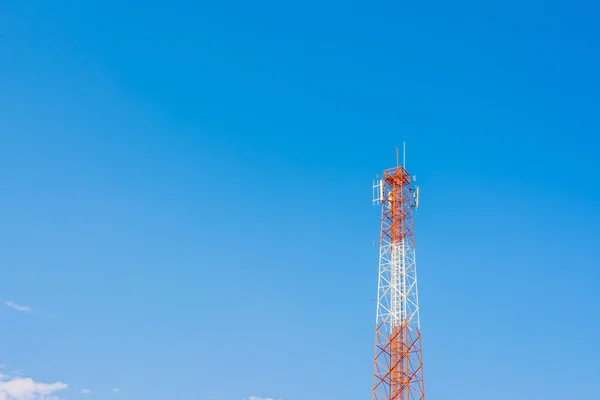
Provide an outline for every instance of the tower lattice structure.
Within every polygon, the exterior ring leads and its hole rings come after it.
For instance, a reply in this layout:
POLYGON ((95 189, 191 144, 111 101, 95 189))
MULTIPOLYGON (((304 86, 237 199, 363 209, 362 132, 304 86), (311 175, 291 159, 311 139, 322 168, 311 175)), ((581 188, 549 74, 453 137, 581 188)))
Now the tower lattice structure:
POLYGON ((376 337, 374 361, 374 375, 372 393, 372 400, 424 400, 424 387, 417 282, 413 217, 413 211, 418 207, 419 189, 414 185, 410 175, 401 165, 384 171, 383 178, 374 185, 374 200, 382 206, 376 327, 376 337))

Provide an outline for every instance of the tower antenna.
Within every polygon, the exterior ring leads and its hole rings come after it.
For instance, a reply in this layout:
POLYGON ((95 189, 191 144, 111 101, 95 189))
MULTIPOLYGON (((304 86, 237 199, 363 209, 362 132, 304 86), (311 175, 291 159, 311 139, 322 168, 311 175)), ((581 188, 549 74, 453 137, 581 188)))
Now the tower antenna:
POLYGON ((375 186, 376 192, 376 202, 382 206, 381 219, 379 272, 379 282, 377 300, 374 369, 372 392, 372 400, 424 400, 424 388, 418 294, 414 228, 412 214, 419 200, 413 198, 415 191, 410 174, 406 171, 404 158, 402 167, 398 166, 384 171, 383 176, 375 186))

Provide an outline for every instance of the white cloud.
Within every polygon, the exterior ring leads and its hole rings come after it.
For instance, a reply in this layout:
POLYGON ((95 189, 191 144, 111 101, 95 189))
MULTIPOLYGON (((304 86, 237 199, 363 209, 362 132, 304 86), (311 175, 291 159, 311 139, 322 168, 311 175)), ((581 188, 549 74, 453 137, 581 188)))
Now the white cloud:
POLYGON ((23 306, 10 301, 5 302, 6 306, 10 307, 16 310, 16 311, 29 313, 30 311, 31 313, 31 307, 27 306, 23 306))
POLYGON ((253 396, 251 396, 250 395, 249 400, 275 400, 271 398, 265 398, 253 396))
POLYGON ((21 369, 15 369, 5 372, 7 373, 1 373, 0 371, 0 381, 5 381, 16 378, 23 377, 23 370, 21 369))
MULTIPOLYGON (((119 394, 121 390, 120 388, 114 388, 113 391, 114 393, 119 394)), ((0 400, 2 400, 1 398, 0 400)))
POLYGON ((68 388, 68 384, 61 382, 57 382, 49 384, 36 382, 29 378, 15 378, 13 379, 0 381, 0 400, 52 400, 58 398, 51 396, 54 393, 68 388))
POLYGON ((92 393, 91 390, 87 389, 83 389, 82 388, 81 393, 86 394, 90 394, 92 393))

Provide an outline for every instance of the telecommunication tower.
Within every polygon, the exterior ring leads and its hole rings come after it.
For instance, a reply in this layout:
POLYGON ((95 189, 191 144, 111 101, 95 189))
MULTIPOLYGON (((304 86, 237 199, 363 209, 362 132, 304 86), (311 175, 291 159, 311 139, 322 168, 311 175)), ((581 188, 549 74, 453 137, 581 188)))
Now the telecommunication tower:
POLYGON ((424 385, 419 314, 413 217, 412 212, 419 207, 419 188, 413 183, 417 180, 411 177, 404 166, 398 166, 383 171, 383 177, 373 184, 373 202, 382 206, 376 327, 376 337, 374 361, 374 375, 372 391, 372 400, 424 400, 424 385))

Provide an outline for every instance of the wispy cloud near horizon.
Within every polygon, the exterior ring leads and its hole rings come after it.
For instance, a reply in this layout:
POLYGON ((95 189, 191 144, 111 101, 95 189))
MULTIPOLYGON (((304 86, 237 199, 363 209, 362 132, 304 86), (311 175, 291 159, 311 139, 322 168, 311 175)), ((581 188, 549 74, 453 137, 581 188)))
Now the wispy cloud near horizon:
POLYGON ((57 382, 48 384, 44 383, 36 382, 29 378, 19 378, 21 377, 7 380, 4 379, 0 381, 0 399, 9 400, 47 400, 57 398, 49 395, 55 394, 54 393, 68 388, 68 384, 61 382, 57 382))
POLYGON ((7 306, 14 309, 15 310, 21 312, 30 313, 31 311, 31 307, 27 306, 20 305, 11 301, 6 301, 5 304, 7 306))

